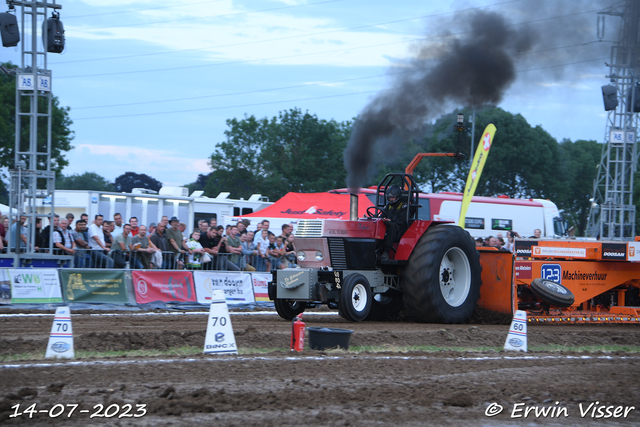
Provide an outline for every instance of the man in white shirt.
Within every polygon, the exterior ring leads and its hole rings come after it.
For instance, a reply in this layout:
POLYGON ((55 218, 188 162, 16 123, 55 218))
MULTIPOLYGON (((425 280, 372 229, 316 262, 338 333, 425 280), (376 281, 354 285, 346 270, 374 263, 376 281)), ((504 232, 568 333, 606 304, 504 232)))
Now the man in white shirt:
POLYGON ((97 268, 113 268, 114 260, 106 255, 109 251, 105 244, 104 233, 101 227, 103 223, 103 216, 99 214, 95 216, 95 219, 89 228, 88 233, 89 243, 91 250, 91 257, 93 262, 93 266, 97 268))
POLYGON ((120 234, 122 234, 124 225, 123 223, 122 216, 120 213, 116 213, 115 215, 114 213, 114 225, 115 227, 111 234, 114 239, 120 234))

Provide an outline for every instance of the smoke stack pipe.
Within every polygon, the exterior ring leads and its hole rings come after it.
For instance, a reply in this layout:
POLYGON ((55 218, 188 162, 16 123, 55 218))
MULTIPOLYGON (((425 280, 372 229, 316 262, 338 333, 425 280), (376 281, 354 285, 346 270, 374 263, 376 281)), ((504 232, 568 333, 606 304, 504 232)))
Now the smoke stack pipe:
POLYGON ((350 220, 353 221, 357 221, 358 217, 358 195, 356 194, 351 193, 350 196, 350 220))

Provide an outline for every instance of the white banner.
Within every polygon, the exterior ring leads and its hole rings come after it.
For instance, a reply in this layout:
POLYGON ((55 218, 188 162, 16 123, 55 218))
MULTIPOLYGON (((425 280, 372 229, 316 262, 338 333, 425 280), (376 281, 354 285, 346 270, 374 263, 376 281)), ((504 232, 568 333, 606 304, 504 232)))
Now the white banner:
POLYGON ((251 274, 247 273, 215 272, 195 271, 193 273, 196 290, 197 302, 203 304, 210 304, 213 290, 223 290, 225 295, 226 301, 228 305, 251 303, 255 302, 252 286, 251 274))
POLYGON ((22 269, 8 269, 12 290, 11 303, 55 303, 62 302, 61 288, 57 269, 38 269, 24 268, 22 269))
POLYGON ((533 256, 538 258, 539 256, 546 257, 548 256, 553 257, 563 257, 586 258, 586 249, 582 248, 551 247, 532 246, 533 256))
POLYGON ((640 261, 640 242, 629 242, 628 245, 628 260, 631 261, 640 261))
POLYGON ((272 280, 272 275, 269 273, 251 273, 253 285, 253 290, 256 302, 266 302, 270 301, 268 297, 268 282, 272 280))

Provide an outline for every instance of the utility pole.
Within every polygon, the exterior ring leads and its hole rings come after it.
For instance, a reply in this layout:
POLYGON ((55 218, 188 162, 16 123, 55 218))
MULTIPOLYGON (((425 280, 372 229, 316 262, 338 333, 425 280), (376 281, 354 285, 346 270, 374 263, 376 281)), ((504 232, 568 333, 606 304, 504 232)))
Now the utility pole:
MULTIPOLYGON (((48 0, 6 0, 10 8, 20 7, 21 36, 21 62, 16 74, 15 139, 14 165, 10 172, 11 179, 10 192, 10 217, 16 221, 22 216, 27 216, 27 240, 26 249, 21 250, 20 225, 16 226, 16 235, 10 236, 10 247, 14 247, 14 266, 24 266, 26 261, 45 257, 51 260, 53 253, 38 255, 35 250, 36 222, 37 217, 49 219, 49 223, 53 224, 54 208, 55 172, 51 168, 52 130, 52 75, 47 66, 47 52, 53 48, 49 34, 52 30, 51 19, 46 19, 50 8, 53 13, 53 20, 57 19, 56 13, 62 6, 48 0), (50 212, 37 214, 37 199, 50 201, 50 212)), ((49 242, 52 242, 53 225, 50 229, 49 242)), ((64 40, 62 35, 61 45, 58 53, 62 51, 64 40)))
POLYGON ((608 115, 603 149, 597 177, 594 183, 594 190, 587 229, 587 235, 608 240, 632 240, 635 235, 635 207, 633 203, 633 181, 638 159, 637 146, 638 114, 640 110, 640 42, 639 38, 640 20, 640 0, 627 0, 600 12, 598 22, 598 35, 601 40, 604 36, 604 15, 616 16, 622 19, 618 43, 612 47, 608 78, 612 81, 610 86, 603 86, 603 94, 608 115), (608 98, 611 105, 607 107, 608 98))

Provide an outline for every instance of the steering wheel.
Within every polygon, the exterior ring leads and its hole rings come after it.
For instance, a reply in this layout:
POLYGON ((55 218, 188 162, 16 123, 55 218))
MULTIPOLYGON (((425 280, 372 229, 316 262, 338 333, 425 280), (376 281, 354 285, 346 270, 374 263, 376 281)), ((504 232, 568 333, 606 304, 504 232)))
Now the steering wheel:
POLYGON ((376 206, 369 206, 366 211, 367 216, 370 218, 388 218, 388 214, 387 211, 382 208, 380 208, 376 206))

